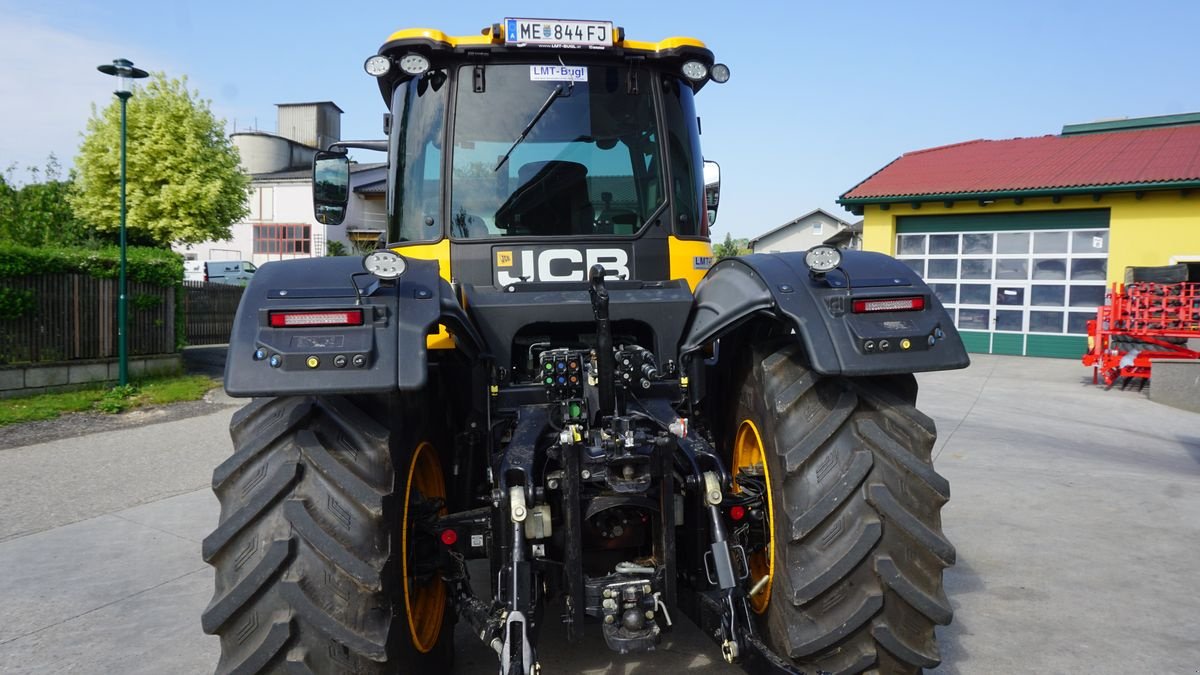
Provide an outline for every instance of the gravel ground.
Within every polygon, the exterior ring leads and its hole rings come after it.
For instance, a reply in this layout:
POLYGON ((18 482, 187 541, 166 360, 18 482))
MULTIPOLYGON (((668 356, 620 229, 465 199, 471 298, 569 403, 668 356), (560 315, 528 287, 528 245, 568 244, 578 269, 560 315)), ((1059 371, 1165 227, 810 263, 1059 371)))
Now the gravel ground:
MULTIPOLYGON (((203 400, 137 409, 118 414, 92 413, 71 413, 54 419, 16 424, 0 427, 0 452, 20 447, 76 437, 94 433, 120 430, 173 421, 215 413, 230 404, 217 401, 218 396, 209 395, 203 400)), ((219 399, 228 399, 220 394, 219 399)))

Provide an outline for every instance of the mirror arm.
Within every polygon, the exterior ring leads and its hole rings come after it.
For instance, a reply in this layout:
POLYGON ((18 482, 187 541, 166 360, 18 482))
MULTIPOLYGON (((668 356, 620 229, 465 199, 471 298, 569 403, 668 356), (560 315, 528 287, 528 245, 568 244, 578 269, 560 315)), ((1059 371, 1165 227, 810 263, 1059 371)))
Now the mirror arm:
POLYGON ((340 141, 329 144, 328 151, 344 151, 351 148, 362 149, 384 152, 388 151, 388 140, 362 140, 352 141, 340 141))

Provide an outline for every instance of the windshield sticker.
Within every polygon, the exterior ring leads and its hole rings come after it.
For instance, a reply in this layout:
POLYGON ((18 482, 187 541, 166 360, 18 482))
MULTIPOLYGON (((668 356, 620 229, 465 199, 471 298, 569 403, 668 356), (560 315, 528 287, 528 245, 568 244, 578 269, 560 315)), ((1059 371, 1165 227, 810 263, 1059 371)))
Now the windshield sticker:
POLYGON ((531 65, 530 70, 530 80, 532 81, 588 82, 588 71, 587 66, 542 65, 531 65))

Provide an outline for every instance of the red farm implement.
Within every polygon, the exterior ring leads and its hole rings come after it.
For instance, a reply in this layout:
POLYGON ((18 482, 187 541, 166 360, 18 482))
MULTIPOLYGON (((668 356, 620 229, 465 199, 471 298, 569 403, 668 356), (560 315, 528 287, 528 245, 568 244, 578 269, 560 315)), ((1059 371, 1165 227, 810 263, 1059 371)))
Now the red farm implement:
POLYGON ((1200 283, 1171 283, 1138 282, 1126 284, 1115 284, 1106 296, 1107 304, 1098 308, 1097 319, 1088 322, 1089 350, 1083 357, 1083 364, 1092 366, 1094 371, 1093 382, 1102 381, 1109 389, 1121 378, 1126 378, 1126 383, 1136 378, 1142 386, 1150 378, 1152 363, 1157 360, 1200 360, 1200 351, 1188 348, 1188 339, 1200 339, 1200 283))

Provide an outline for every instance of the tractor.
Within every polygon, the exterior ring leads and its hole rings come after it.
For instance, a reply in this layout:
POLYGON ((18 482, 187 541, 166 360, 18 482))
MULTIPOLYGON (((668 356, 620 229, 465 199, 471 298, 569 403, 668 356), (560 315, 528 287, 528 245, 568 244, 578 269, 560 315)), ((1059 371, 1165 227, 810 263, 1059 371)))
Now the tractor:
POLYGON ((245 290, 230 339, 224 387, 233 396, 253 399, 231 419, 233 454, 213 471, 220 522, 203 543, 203 557, 215 570, 215 592, 201 619, 204 631, 220 637, 219 673, 451 673, 456 629, 494 651, 500 675, 535 675, 554 666, 539 659, 539 637, 548 624, 572 643, 590 635, 622 655, 654 650, 677 621, 690 620, 714 640, 714 653, 752 673, 917 672, 940 662, 934 629, 953 617, 941 578, 956 557, 939 518, 950 486, 932 467, 935 423, 916 409, 916 372, 967 367, 969 360, 951 319, 920 277, 887 255, 829 247, 713 260, 709 237, 719 204, 719 167, 703 162, 695 97, 707 84, 727 82, 731 74, 698 39, 635 42, 611 22, 509 18, 462 38, 426 28, 396 31, 364 65, 385 100, 385 140, 339 142, 314 157, 313 195, 316 220, 337 227, 352 209, 349 149, 387 152, 387 239, 364 256, 300 259, 263 265, 245 290))

